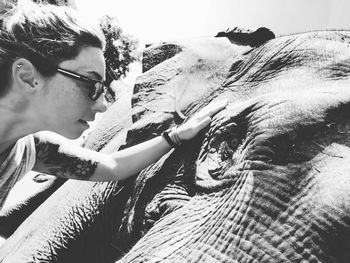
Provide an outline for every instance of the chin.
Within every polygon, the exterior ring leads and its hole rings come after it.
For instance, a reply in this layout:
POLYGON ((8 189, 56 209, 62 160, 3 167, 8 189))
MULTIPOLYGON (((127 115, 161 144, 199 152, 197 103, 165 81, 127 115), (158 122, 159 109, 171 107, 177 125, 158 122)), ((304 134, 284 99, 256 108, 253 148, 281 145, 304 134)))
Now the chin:
POLYGON ((74 130, 67 130, 60 132, 61 135, 69 139, 73 140, 77 139, 82 135, 85 130, 85 129, 79 129, 74 130))
POLYGON ((89 127, 87 123, 83 123, 79 122, 75 125, 71 125, 73 124, 67 125, 63 125, 63 127, 57 127, 60 128, 58 132, 57 133, 69 139, 73 140, 77 139, 82 135, 84 131, 86 131, 89 127))
POLYGON ((75 135, 70 134, 68 135, 64 135, 65 137, 71 140, 75 140, 79 138, 80 137, 82 133, 75 135))

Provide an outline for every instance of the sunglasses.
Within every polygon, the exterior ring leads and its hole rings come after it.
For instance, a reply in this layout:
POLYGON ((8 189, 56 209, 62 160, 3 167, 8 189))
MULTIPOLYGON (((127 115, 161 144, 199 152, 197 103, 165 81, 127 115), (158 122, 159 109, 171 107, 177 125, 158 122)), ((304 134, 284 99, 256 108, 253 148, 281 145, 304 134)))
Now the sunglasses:
POLYGON ((95 101, 99 98, 102 93, 105 93, 108 87, 104 81, 90 78, 87 77, 71 71, 63 69, 59 67, 56 67, 57 72, 58 72, 68 77, 82 81, 87 83, 90 85, 89 94, 89 98, 94 101, 95 101))

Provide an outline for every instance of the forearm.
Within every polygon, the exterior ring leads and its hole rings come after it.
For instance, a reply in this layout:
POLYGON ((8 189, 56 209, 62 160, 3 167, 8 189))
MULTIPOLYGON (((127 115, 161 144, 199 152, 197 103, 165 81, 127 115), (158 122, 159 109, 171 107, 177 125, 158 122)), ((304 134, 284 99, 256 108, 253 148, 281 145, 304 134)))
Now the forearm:
POLYGON ((145 142, 115 153, 109 154, 102 153, 73 145, 63 138, 54 134, 46 134, 36 138, 36 152, 37 150, 36 163, 34 169, 39 172, 52 174, 60 177, 74 179, 96 181, 111 181, 122 180, 136 174, 151 164, 156 161, 171 149, 170 145, 166 141, 162 136, 160 136, 145 142))
POLYGON ((111 154, 106 157, 103 162, 99 163, 96 170, 92 180, 102 181, 117 180, 123 180, 129 177, 138 173, 145 168, 158 160, 171 149, 170 145, 169 145, 162 135, 142 143, 120 151, 111 154))

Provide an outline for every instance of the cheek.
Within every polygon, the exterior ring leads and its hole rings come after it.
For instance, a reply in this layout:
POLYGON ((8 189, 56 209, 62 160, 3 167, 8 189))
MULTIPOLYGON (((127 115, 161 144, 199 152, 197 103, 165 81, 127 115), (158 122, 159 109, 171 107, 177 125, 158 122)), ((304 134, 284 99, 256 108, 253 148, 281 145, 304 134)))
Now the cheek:
POLYGON ((89 102, 87 96, 84 92, 81 87, 75 86, 68 82, 63 80, 60 85, 50 86, 50 103, 53 108, 54 112, 55 111, 54 115, 59 116, 60 119, 65 119, 68 121, 75 120, 76 118, 80 119, 84 113, 89 109, 89 102))
POLYGON ((71 94, 70 96, 65 98, 60 104, 60 111, 65 114, 61 114, 65 116, 62 117, 65 117, 71 120, 77 120, 83 117, 88 110, 89 110, 89 106, 84 97, 80 96, 78 96, 75 94, 71 94))

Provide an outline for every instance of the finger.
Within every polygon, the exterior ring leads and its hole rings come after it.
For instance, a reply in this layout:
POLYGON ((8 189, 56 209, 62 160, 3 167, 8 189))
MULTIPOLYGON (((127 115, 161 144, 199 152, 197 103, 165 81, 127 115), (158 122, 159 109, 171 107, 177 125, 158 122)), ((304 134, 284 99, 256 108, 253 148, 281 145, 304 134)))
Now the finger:
POLYGON ((227 100, 223 100, 225 101, 220 101, 213 104, 210 104, 202 109, 199 113, 200 115, 200 117, 204 118, 208 116, 212 116, 218 112, 222 110, 226 107, 227 103, 227 100))
POLYGON ((200 122, 198 126, 200 130, 201 130, 210 124, 211 120, 211 119, 209 116, 207 117, 200 122))
POLYGON ((226 108, 227 103, 221 103, 219 104, 214 107, 213 107, 209 113, 210 117, 211 116, 224 109, 225 108, 226 108))

